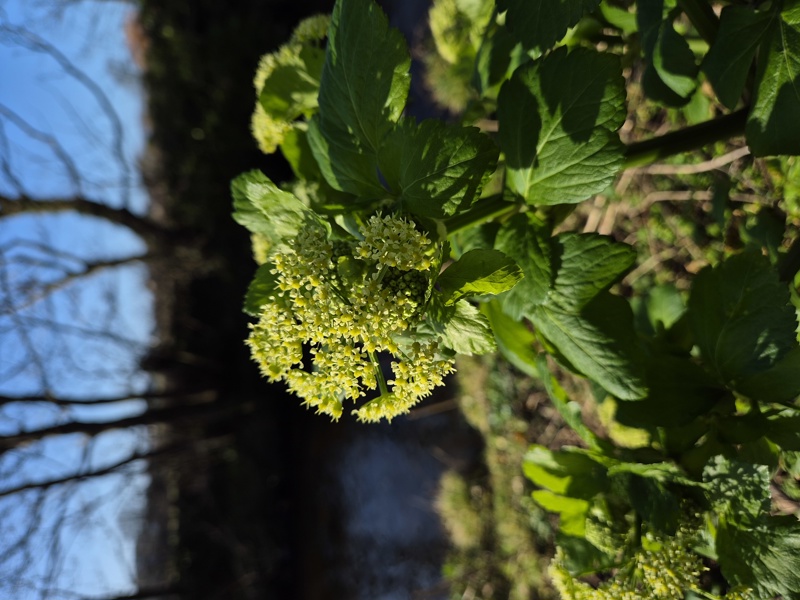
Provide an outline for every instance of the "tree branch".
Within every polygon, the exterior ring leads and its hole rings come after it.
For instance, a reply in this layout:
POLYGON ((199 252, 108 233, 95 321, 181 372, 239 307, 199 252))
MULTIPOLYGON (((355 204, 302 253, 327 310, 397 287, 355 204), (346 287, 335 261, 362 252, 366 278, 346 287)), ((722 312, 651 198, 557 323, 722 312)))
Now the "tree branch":
POLYGON ((124 208, 115 208, 77 196, 69 198, 35 199, 25 196, 12 199, 4 196, 0 196, 0 218, 25 213, 47 213, 74 212, 103 219, 112 223, 123 225, 138 235, 147 243, 157 243, 162 241, 171 231, 148 218, 139 216, 124 208))

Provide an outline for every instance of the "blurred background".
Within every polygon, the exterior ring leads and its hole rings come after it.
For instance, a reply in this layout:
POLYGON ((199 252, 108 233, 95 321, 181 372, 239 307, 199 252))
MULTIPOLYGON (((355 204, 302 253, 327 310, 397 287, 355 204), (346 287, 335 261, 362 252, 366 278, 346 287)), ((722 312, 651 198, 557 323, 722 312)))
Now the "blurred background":
MULTIPOLYGON (((291 175, 282 158, 259 153, 248 127, 255 100, 252 78, 259 57, 284 43, 301 17, 332 10, 333 0, 192 0, 1 0, 0 5, 0 598, 9 600, 270 598, 373 599, 450 597, 441 573, 450 546, 434 506, 444 469, 473 469, 481 451, 479 439, 446 397, 436 397, 411 416, 388 426, 357 426, 316 417, 260 380, 246 350, 247 321, 241 310, 243 295, 254 269, 247 232, 232 221, 229 181, 242 171, 258 167, 278 182, 291 175)), ((426 2, 383 2, 384 7, 413 44, 425 37, 426 2)), ((419 117, 435 112, 418 85, 411 106, 419 117)))

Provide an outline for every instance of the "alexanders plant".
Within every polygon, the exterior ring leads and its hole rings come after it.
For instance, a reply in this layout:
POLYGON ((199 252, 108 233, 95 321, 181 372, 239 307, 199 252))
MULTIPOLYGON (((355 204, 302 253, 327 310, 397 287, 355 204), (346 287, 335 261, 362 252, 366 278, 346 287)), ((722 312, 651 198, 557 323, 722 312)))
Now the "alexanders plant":
POLYGON ((797 317, 800 250, 792 224, 766 248, 757 236, 698 274, 687 294, 667 285, 624 298, 615 287, 636 264, 637 250, 608 236, 567 230, 563 220, 581 203, 608 188, 623 170, 742 134, 755 156, 800 154, 800 2, 722 3, 721 9, 704 0, 538 2, 536 11, 524 0, 437 0, 431 27, 447 85, 457 81, 464 125, 407 115, 410 59, 406 43, 373 0, 338 0, 331 15, 304 22, 287 46, 261 60, 253 131, 264 151, 280 150, 294 170, 295 181, 277 185, 259 172, 244 173, 233 184, 235 218, 252 232, 258 269, 244 306, 256 319, 248 342, 266 378, 284 381, 307 405, 338 419, 349 405, 361 421, 389 420, 408 411, 444 381, 456 355, 500 351, 524 372, 539 378, 559 411, 583 440, 583 446, 554 450, 534 445, 523 464, 538 504, 561 517, 552 578, 563 598, 655 597, 800 598, 800 526, 795 517, 774 514, 769 487, 776 471, 797 477, 800 446, 800 349, 797 317), (646 100, 660 106, 687 107, 713 93, 717 116, 638 143, 624 144, 618 133, 627 116, 625 72, 637 72, 646 100), (637 430, 644 442, 630 447, 589 427, 549 366, 553 364, 590 381, 597 401, 614 403, 616 424, 637 430))

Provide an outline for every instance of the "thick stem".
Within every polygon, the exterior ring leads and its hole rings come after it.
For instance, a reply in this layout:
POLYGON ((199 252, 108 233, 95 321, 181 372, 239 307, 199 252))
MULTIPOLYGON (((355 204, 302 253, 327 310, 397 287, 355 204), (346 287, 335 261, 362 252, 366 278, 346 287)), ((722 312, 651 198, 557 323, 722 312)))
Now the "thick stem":
POLYGON ((624 168, 630 168, 652 163, 673 155, 692 150, 698 149, 708 144, 744 134, 749 108, 746 107, 730 114, 651 139, 628 145, 625 152, 625 161, 624 168))
POLYGON ((509 202, 498 195, 489 197, 478 201, 467 211, 461 214, 453 216, 445 221, 445 225, 448 235, 490 220, 496 217, 511 213, 519 209, 520 205, 509 202))
POLYGON ((692 23, 700 35, 711 45, 716 38, 719 27, 719 19, 711 6, 707 0, 678 0, 678 4, 683 11, 692 23))

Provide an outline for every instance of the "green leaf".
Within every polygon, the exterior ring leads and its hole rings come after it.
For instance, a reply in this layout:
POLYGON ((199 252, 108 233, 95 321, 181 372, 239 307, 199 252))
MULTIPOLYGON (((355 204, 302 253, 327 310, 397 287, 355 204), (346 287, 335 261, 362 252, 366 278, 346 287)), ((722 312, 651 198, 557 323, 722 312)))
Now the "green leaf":
POLYGON ((556 494, 573 498, 588 500, 607 489, 609 484, 605 467, 589 456, 585 450, 566 446, 557 451, 552 451, 541 445, 532 445, 526 454, 523 463, 523 473, 535 484, 556 494))
POLYGON ((800 0, 788 0, 782 3, 775 3, 776 7, 784 6, 779 15, 774 14, 759 52, 756 90, 754 104, 748 118, 745 131, 748 144, 755 156, 782 154, 800 155, 800 0))
POLYGON ((534 501, 547 511, 558 513, 560 517, 559 524, 559 532, 564 535, 579 537, 585 536, 586 526, 586 519, 590 506, 590 501, 555 494, 548 490, 536 490, 531 494, 534 501))
POLYGON ((753 597, 763 599, 781 597, 785 600, 800 600, 800 524, 794 516, 785 517, 764 517, 756 528, 746 528, 723 520, 717 532, 716 545, 722 572, 729 583, 753 588, 753 597))
POLYGON ((431 303, 429 313, 434 321, 433 327, 441 336, 443 344, 457 353, 469 355, 476 354, 485 354, 496 349, 493 335, 487 318, 474 306, 465 300, 460 300, 453 306, 445 307, 440 300, 431 303))
POLYGON ((610 54, 602 54, 579 47, 568 53, 566 48, 561 48, 534 62, 518 69, 510 80, 503 84, 498 99, 499 143, 507 160, 507 182, 510 189, 534 205, 576 203, 604 190, 613 180, 623 163, 623 147, 616 132, 625 120, 625 93, 619 58, 610 54))
POLYGON ((408 50, 402 34, 389 26, 387 17, 373 0, 338 0, 332 13, 326 59, 321 78, 319 97, 319 112, 310 123, 309 131, 311 147, 328 182, 337 189, 365 196, 382 195, 385 191, 378 180, 377 154, 384 137, 398 120, 405 105, 410 83, 408 50))
POLYGON ((583 420, 581 407, 578 402, 570 401, 566 392, 548 367, 545 355, 540 355, 537 359, 537 370, 546 391, 553 405, 569 427, 591 448, 598 449, 608 444, 600 438, 586 426, 583 420))
POLYGON ((778 403, 790 403, 800 395, 800 347, 795 347, 784 357, 772 367, 764 371, 746 377, 737 384, 737 391, 749 398, 763 402, 778 403))
POLYGON ((674 0, 652 0, 637 5, 637 20, 641 37, 642 50, 647 66, 643 79, 643 85, 648 97, 671 106, 681 106, 686 104, 697 86, 697 77, 698 69, 692 52, 686 39, 675 31, 673 24, 673 15, 671 10, 675 4, 674 0))
POLYGON ((598 383, 608 392, 621 400, 635 400, 645 397, 647 393, 643 367, 638 354, 638 341, 633 326, 633 315, 627 302, 619 297, 605 293, 598 296, 579 312, 568 311, 554 305, 542 305, 535 307, 529 316, 534 325, 563 355, 575 369, 598 383))
POLYGON ((631 504, 636 511, 648 525, 663 533, 674 534, 682 512, 680 502, 664 485, 656 479, 645 477, 630 477, 627 486, 627 490, 631 504))
POLYGON ((552 264, 554 251, 549 229, 531 221, 524 213, 515 216, 502 226, 497 235, 495 244, 498 249, 507 255, 521 267, 524 277, 514 288, 503 296, 503 307, 507 314, 516 320, 527 314, 532 306, 543 303, 552 288, 554 277, 552 264))
POLYGON ((489 249, 475 249, 464 254, 461 258, 451 265, 438 277, 437 282, 446 305, 451 305, 463 298, 478 295, 496 295, 511 289, 523 277, 522 272, 518 265, 500 251, 489 249))
POLYGON ((719 99, 728 109, 734 109, 741 98, 749 71, 758 48, 771 26, 772 18, 768 12, 759 12, 744 6, 727 6, 722 9, 718 33, 701 66, 719 99))
POLYGON ((537 356, 534 346, 536 339, 535 334, 530 330, 525 322, 513 319, 503 312, 500 301, 493 301, 481 304, 481 310, 488 319, 498 348, 504 357, 523 373, 535 378, 540 378, 541 374, 538 367, 537 356))
POLYGON ((677 356, 659 352, 648 358, 646 368, 646 380, 649 392, 646 398, 635 402, 618 403, 615 417, 621 424, 632 427, 675 427, 687 425, 698 416, 707 412, 718 402, 723 391, 712 377, 687 357, 677 356))
POLYGON ((584 234, 567 233, 557 236, 557 242, 560 247, 559 265, 554 284, 554 292, 548 302, 571 311, 579 310, 599 294, 621 278, 635 263, 637 254, 632 246, 615 242, 611 237, 588 233, 584 234))
POLYGON ((303 46, 298 48, 297 54, 288 55, 285 60, 281 61, 288 51, 278 55, 277 63, 266 78, 259 96, 259 102, 266 112, 275 118, 291 121, 316 109, 320 83, 320 79, 326 52, 321 48, 314 46, 303 46))
POLYGON ((437 120, 425 120, 418 124, 411 118, 402 121, 387 137, 381 149, 378 164, 391 192, 397 196, 407 212, 424 217, 441 218, 466 209, 478 198, 483 185, 495 170, 499 150, 489 137, 472 127, 460 127, 449 125, 437 120))
POLYGON ((232 183, 232 193, 234 200, 234 220, 252 232, 264 236, 273 244, 280 244, 284 240, 295 236, 302 224, 312 213, 292 194, 281 190, 260 171, 255 170, 239 175, 232 183))
POLYGON ((254 277, 249 286, 245 297, 244 312, 252 316, 259 316, 263 305, 269 302, 269 298, 274 294, 276 287, 277 275, 270 272, 274 269, 274 265, 270 263, 265 263, 258 268, 254 277))
POLYGON ((635 257, 633 250, 608 238, 591 234, 564 234, 555 238, 549 238, 549 229, 530 221, 525 215, 518 215, 503 226, 497 235, 496 246, 519 264, 524 274, 523 280, 503 297, 503 309, 513 318, 528 317, 540 333, 552 343, 574 369, 595 380, 609 392, 622 399, 628 400, 642 398, 646 393, 643 368, 637 355, 639 344, 633 328, 632 314, 627 302, 605 291, 630 267, 635 257))
POLYGON ((797 345, 794 332, 797 326, 795 311, 791 305, 788 287, 778 280, 777 274, 767 258, 755 251, 747 251, 729 258, 714 268, 708 267, 699 273, 694 283, 689 302, 689 319, 704 362, 721 381, 737 389, 739 381, 751 375, 768 370, 797 345))
POLYGON ((765 465, 756 465, 729 459, 719 455, 712 458, 703 470, 703 478, 709 500, 717 513, 723 514, 728 522, 751 523, 769 513, 770 507, 770 471, 765 465))
POLYGON ((536 49, 543 52, 549 49, 567 33, 567 29, 577 24, 583 15, 595 9, 601 0, 541 0, 532 3, 526 0, 498 0, 497 4, 500 11, 506 10, 505 25, 527 49, 536 49))

